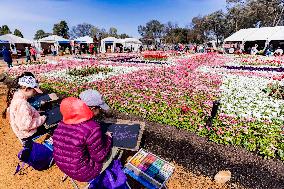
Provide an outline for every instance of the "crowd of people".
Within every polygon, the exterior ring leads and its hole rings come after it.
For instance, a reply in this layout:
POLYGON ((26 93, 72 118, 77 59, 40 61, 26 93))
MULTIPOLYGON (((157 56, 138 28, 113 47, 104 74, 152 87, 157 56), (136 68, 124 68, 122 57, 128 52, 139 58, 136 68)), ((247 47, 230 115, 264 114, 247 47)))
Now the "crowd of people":
POLYGON ((245 54, 258 55, 262 55, 270 57, 271 56, 282 56, 283 54, 283 49, 279 46, 276 47, 278 48, 274 48, 272 44, 264 46, 259 46, 258 44, 254 44, 245 48, 245 45, 238 44, 236 45, 231 46, 233 47, 227 48, 227 52, 231 54, 245 54))
MULTIPOLYGON (((25 72, 15 80, 14 85, 9 88, 7 99, 7 107, 2 116, 10 121, 11 128, 23 146, 23 150, 19 154, 19 159, 24 162, 29 162, 32 155, 36 149, 33 139, 38 136, 42 135, 46 133, 52 138, 53 144, 53 153, 54 161, 61 171, 73 179, 83 182, 89 182, 100 174, 114 159, 118 152, 117 148, 112 146, 112 133, 103 131, 102 127, 97 119, 102 113, 108 113, 110 108, 104 101, 102 96, 98 91, 92 90, 83 91, 78 98, 74 97, 69 97, 62 100, 60 104, 60 111, 63 117, 62 121, 55 128, 47 129, 43 126, 47 118, 44 112, 38 110, 40 106, 43 106, 45 102, 41 102, 39 106, 35 106, 33 99, 44 92, 39 89, 39 84, 33 73, 25 72)), ((49 94, 50 100, 58 100, 57 94, 49 94)))

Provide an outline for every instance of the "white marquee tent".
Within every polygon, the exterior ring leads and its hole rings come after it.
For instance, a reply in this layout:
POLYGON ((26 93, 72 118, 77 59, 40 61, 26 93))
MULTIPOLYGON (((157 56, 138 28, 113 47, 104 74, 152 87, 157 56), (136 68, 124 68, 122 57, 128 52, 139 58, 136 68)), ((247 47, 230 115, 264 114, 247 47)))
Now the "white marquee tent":
POLYGON ((110 47, 112 53, 113 51, 114 53, 115 48, 117 44, 121 44, 123 47, 130 48, 132 45, 133 51, 138 51, 140 46, 142 45, 142 42, 135 38, 132 38, 118 39, 114 37, 108 37, 101 40, 101 52, 103 53, 107 52, 107 48, 110 47))
POLYGON ((278 26, 277 29, 278 27, 278 31, 274 33, 274 34, 270 36, 270 40, 273 41, 283 41, 284 39, 284 26, 278 26))
POLYGON ((55 35, 51 35, 49 36, 38 40, 38 42, 45 43, 70 43, 70 42, 69 40, 64 38, 60 36, 55 35))
POLYGON ((9 41, 4 40, 0 40, 0 43, 9 43, 9 41))
POLYGON ((31 41, 27 39, 16 36, 12 34, 4 34, 6 35, 1 35, 0 38, 1 41, 7 41, 11 44, 32 44, 32 41, 31 41))
POLYGON ((112 53, 113 51, 114 53, 114 51, 116 44, 120 43, 121 41, 118 39, 114 37, 108 37, 101 40, 101 47, 100 51, 103 53, 106 53, 108 48, 110 48, 112 53))
POLYGON ((92 38, 89 36, 83 36, 85 37, 80 37, 75 39, 74 41, 76 42, 83 43, 87 43, 88 44, 93 43, 93 38, 92 38))
POLYGON ((131 48, 132 46, 133 50, 133 51, 137 52, 139 49, 139 48, 142 44, 142 42, 135 38, 127 38, 123 39, 123 46, 127 48, 131 48))
POLYGON ((233 34, 229 37, 224 40, 226 42, 236 42, 255 41, 265 41, 280 40, 284 40, 284 26, 277 26, 275 27, 268 27, 256 28, 242 29, 237 32, 233 34))
POLYGON ((51 35, 49 36, 48 36, 44 38, 38 40, 34 42, 35 47, 41 51, 43 49, 51 48, 50 47, 50 45, 52 45, 56 48, 57 54, 59 50, 59 45, 62 44, 70 44, 70 40, 64 38, 60 36, 55 35, 51 35))

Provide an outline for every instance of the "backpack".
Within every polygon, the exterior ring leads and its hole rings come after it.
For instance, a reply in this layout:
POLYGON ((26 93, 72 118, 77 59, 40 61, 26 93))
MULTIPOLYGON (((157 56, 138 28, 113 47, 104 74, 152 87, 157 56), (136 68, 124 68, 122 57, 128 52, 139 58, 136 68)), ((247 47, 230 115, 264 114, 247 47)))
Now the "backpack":
MULTIPOLYGON (((33 145, 32 150, 30 153, 30 155, 27 160, 23 161, 22 160, 23 164, 22 167, 18 164, 15 174, 19 172, 21 168, 23 167, 25 163, 34 168, 34 169, 39 171, 48 169, 52 163, 53 161, 53 154, 52 150, 45 146, 45 145, 37 143, 34 142, 33 145)), ((21 150, 18 155, 19 160, 21 161, 20 156, 21 158, 22 153, 26 150, 25 148, 21 150)))
POLYGON ((122 166, 120 160, 114 160, 110 166, 103 172, 97 177, 90 182, 89 189, 129 189, 128 185, 127 184, 127 178, 122 168, 122 166))

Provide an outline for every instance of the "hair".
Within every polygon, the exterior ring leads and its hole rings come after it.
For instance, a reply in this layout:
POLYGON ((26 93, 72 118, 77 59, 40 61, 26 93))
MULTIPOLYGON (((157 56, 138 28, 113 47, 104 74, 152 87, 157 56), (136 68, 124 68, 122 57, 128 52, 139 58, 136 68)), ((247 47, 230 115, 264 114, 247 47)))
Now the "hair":
POLYGON ((13 81, 8 87, 8 91, 6 100, 6 104, 7 104, 5 109, 2 113, 2 118, 5 119, 6 119, 7 109, 10 105, 13 98, 14 94, 17 90, 21 88, 22 87, 18 84, 19 78, 26 76, 30 76, 34 78, 35 78, 34 74, 30 72, 25 72, 23 73, 15 79, 13 81))

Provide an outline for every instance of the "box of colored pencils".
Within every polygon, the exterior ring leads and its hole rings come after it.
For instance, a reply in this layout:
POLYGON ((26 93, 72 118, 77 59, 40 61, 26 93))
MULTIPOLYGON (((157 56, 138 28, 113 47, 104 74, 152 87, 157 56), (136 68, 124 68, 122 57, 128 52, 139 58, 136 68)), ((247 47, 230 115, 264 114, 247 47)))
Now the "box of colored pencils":
POLYGON ((160 188, 165 185, 165 184, 169 179, 172 175, 174 171, 174 166, 168 162, 157 156, 153 154, 142 149, 140 149, 129 161, 126 165, 125 167, 129 170, 133 172, 136 176, 141 177, 141 179, 145 180, 152 184, 156 188, 160 188))

